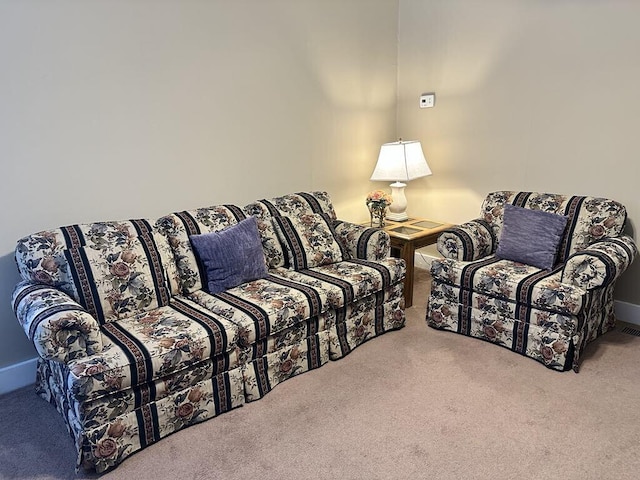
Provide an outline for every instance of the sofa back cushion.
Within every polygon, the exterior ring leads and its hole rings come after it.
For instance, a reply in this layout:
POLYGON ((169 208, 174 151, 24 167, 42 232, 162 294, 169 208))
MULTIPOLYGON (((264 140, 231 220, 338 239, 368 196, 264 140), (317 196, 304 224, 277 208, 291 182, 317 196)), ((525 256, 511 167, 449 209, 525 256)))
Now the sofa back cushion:
POLYGON ((247 216, 252 216, 256 218, 257 227, 261 237, 262 245, 266 263, 269 268, 275 268, 284 266, 285 262, 285 257, 282 246, 276 233, 272 221, 272 216, 270 211, 266 204, 260 201, 256 201, 249 204, 242 208, 244 212, 247 216))
POLYGON ((177 276, 169 279, 170 286, 185 294, 191 293, 204 288, 206 275, 198 261, 189 238, 192 235, 203 234, 222 230, 239 222, 249 216, 255 217, 258 230, 260 234, 266 264, 269 269, 285 266, 285 255, 272 223, 272 216, 289 215, 301 215, 307 213, 323 213, 328 215, 331 220, 335 220, 336 216, 328 194, 324 192, 303 192, 252 202, 241 209, 234 205, 221 205, 174 213, 160 218, 155 224, 157 231, 167 238, 174 254, 177 276))
POLYGON ((296 270, 307 269, 339 262, 348 257, 346 250, 341 243, 336 239, 336 235, 331 221, 326 214, 304 214, 300 216, 273 216, 274 224, 277 234, 287 254, 289 268, 296 270))
POLYGON ((268 199, 259 200, 260 203, 264 204, 272 215, 297 216, 316 213, 323 214, 327 214, 331 220, 336 220, 336 215, 328 192, 314 191, 312 192, 301 192, 268 199))
POLYGON ((166 239, 154 232, 148 220, 135 220, 79 224, 41 232, 26 237, 18 241, 15 257, 19 272, 23 280, 50 285, 65 292, 81 305, 101 323, 108 322, 167 305, 170 294, 166 280, 167 272, 173 269, 173 259, 166 239))
POLYGON ((502 233, 505 204, 567 216, 567 226, 561 239, 557 261, 562 263, 572 254, 582 250, 595 241, 608 237, 616 237, 620 235, 626 222, 626 208, 621 204, 613 200, 603 198, 587 196, 573 196, 534 192, 497 191, 488 194, 483 203, 480 216, 490 224, 496 239, 499 239, 502 233))
POLYGON ((326 214, 331 221, 336 221, 336 215, 329 194, 322 191, 314 191, 310 192, 302 192, 266 199, 258 200, 245 206, 242 210, 248 215, 252 215, 258 217, 258 227, 261 233, 264 253, 268 266, 272 268, 285 266, 287 262, 283 248, 272 224, 272 217, 277 216, 299 217, 310 214, 326 214))
POLYGON ((206 276, 201 264, 197 260, 196 255, 189 237, 193 235, 197 235, 220 231, 236 224, 247 217, 242 210, 234 205, 220 205, 179 212, 162 217, 155 222, 155 229, 166 238, 174 255, 177 276, 169 279, 171 287, 176 289, 184 295, 204 288, 206 276))

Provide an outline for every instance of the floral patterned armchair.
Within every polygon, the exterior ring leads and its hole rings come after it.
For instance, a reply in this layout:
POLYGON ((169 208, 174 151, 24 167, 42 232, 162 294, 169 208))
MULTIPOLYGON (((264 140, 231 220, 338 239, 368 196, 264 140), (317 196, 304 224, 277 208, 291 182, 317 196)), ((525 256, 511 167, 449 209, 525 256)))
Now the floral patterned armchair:
POLYGON ((615 326, 613 291, 617 280, 635 258, 637 249, 634 239, 622 233, 626 220, 626 208, 617 201, 601 198, 529 192, 498 191, 488 194, 483 203, 479 218, 444 231, 438 239, 438 250, 446 258, 433 261, 431 271, 433 279, 426 317, 428 325, 437 329, 448 330, 488 341, 534 359, 555 370, 578 370, 580 355, 587 344, 615 326), (566 227, 560 241, 554 267, 546 270, 502 258, 496 255, 504 225, 503 220, 505 204, 567 216, 566 227))

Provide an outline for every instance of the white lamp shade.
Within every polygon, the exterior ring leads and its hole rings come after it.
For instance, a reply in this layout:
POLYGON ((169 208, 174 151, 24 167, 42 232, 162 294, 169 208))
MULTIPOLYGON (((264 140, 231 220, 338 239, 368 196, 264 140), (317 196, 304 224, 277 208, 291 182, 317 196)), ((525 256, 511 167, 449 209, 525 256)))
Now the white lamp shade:
POLYGON ((419 141, 399 141, 382 145, 376 166, 370 180, 375 181, 392 181, 403 182, 430 175, 432 173, 426 161, 419 141))

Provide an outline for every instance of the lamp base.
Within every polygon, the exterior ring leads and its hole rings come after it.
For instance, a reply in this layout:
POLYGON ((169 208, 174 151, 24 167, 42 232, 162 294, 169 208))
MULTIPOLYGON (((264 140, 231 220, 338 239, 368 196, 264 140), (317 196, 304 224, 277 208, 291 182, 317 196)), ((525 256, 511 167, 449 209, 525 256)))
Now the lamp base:
POLYGON ((390 185, 392 192, 391 194, 393 199, 392 203, 389 207, 389 212, 386 216, 386 218, 392 221, 404 221, 408 219, 408 216, 406 212, 407 202, 404 190, 407 184, 400 182, 395 182, 390 185))
POLYGON ((400 222, 408 220, 408 216, 405 212, 397 213, 393 213, 389 212, 386 216, 386 220, 387 219, 391 221, 400 222))

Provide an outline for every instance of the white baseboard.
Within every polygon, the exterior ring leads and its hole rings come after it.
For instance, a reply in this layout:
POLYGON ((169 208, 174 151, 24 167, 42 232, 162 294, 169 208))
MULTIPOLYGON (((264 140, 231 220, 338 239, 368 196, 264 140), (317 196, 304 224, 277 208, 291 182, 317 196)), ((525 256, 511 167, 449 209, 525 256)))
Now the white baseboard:
POLYGON ((12 365, 0 368, 0 395, 2 395, 26 386, 32 385, 35 383, 36 371, 36 358, 35 358, 12 365))
POLYGON ((617 319, 631 324, 640 325, 640 305, 638 305, 620 301, 615 301, 615 313, 617 319))
POLYGON ((414 257, 414 267, 419 268, 430 270, 432 260, 436 258, 443 258, 436 252, 429 251, 428 247, 419 250, 415 252, 414 257))

